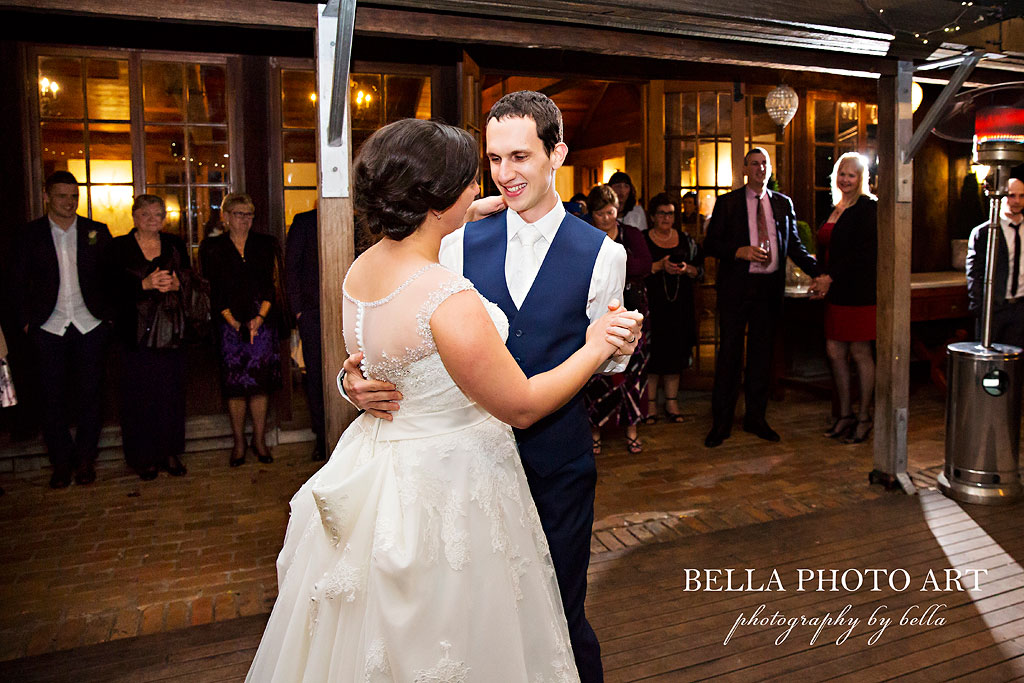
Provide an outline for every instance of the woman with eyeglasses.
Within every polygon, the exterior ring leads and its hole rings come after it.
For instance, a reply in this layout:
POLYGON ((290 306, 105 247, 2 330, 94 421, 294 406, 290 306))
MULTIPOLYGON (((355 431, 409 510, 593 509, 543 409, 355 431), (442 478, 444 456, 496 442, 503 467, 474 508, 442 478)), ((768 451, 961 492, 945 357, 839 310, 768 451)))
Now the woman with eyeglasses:
POLYGON ((694 348, 697 340, 693 282, 703 276, 703 255, 695 240, 677 227, 677 209, 666 192, 652 198, 647 207, 651 226, 644 234, 652 259, 652 273, 647 279, 647 286, 651 328, 648 379, 649 413, 644 424, 653 424, 659 419, 656 413, 658 385, 663 381, 665 397, 664 411, 668 422, 676 423, 683 422, 678 403, 681 372, 692 365, 694 348))
POLYGON ((206 239, 201 249, 203 274, 210 280, 211 308, 215 321, 220 317, 216 333, 221 355, 223 393, 227 400, 234 442, 229 464, 234 467, 245 463, 247 448, 244 431, 247 408, 253 423, 253 437, 250 445, 261 463, 271 463, 273 459, 265 440, 268 394, 280 386, 279 333, 280 314, 276 294, 276 275, 278 271, 279 251, 277 240, 272 236, 252 231, 255 208, 250 196, 243 194, 230 194, 223 200, 221 209, 225 233, 206 239))

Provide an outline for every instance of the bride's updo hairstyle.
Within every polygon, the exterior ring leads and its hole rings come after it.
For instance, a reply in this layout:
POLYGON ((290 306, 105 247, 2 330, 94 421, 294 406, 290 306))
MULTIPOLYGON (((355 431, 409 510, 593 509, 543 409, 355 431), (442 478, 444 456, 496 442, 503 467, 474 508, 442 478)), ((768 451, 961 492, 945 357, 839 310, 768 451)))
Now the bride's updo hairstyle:
POLYGON ((373 133, 363 144, 354 165, 354 205, 357 223, 374 234, 381 234, 398 242, 413 233, 430 211, 442 211, 452 206, 475 178, 479 164, 476 141, 467 131, 434 121, 405 119, 390 124, 373 133))

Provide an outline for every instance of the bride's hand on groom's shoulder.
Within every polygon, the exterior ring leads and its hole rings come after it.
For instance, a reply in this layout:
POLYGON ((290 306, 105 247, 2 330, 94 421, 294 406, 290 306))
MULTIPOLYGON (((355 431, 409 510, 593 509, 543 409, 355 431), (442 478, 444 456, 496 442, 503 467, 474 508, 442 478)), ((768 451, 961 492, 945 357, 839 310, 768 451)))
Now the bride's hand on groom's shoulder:
POLYGON ((591 325, 588 331, 588 342, 594 335, 600 335, 608 346, 608 356, 631 355, 635 349, 641 334, 643 315, 636 311, 629 311, 622 307, 617 300, 613 300, 608 306, 609 311, 591 325))
POLYGON ((360 365, 363 358, 363 353, 357 353, 349 356, 343 364, 344 374, 342 385, 346 395, 355 406, 375 417, 387 420, 393 420, 391 412, 399 410, 399 402, 402 398, 401 394, 392 383, 377 380, 367 379, 363 376, 360 365))
POLYGON ((467 210, 464 219, 464 223, 476 221, 498 212, 506 208, 505 199, 500 195, 481 198, 473 201, 467 210))

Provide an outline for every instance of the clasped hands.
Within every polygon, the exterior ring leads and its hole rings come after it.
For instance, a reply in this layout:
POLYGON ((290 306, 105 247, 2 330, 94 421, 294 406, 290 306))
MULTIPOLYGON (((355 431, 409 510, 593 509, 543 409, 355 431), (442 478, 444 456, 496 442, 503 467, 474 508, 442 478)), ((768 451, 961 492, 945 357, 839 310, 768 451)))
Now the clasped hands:
POLYGON ((180 290, 180 283, 178 277, 174 272, 169 270, 157 269, 144 278, 141 283, 144 290, 156 290, 162 293, 180 290))
MULTIPOLYGON (((398 410, 402 396, 393 383, 364 378, 360 366, 363 356, 362 352, 349 355, 343 364, 343 373, 342 386, 345 394, 355 406, 375 417, 389 421, 393 419, 391 412, 398 410)), ((608 312, 589 326, 588 333, 594 333, 604 324, 605 339, 612 348, 611 355, 618 357, 631 355, 635 350, 642 334, 641 330, 643 315, 636 311, 629 311, 622 307, 616 299, 608 304, 608 312)))
MULTIPOLYGON (((755 263, 759 263, 763 264, 768 263, 770 255, 768 251, 760 247, 751 245, 747 245, 737 249, 734 257, 755 263)), ((809 289, 810 299, 821 299, 825 297, 829 289, 832 279, 826 273, 812 279, 812 283, 809 289)))

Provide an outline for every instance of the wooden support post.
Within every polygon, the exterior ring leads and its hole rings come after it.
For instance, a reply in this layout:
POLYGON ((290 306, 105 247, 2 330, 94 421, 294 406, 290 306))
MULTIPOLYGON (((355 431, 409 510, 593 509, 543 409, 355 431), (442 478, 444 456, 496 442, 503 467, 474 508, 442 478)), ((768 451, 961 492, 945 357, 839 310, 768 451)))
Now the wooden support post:
POLYGON ((347 115, 345 139, 342 147, 329 147, 326 141, 334 66, 334 49, 345 49, 347 54, 351 46, 335 46, 337 18, 323 17, 321 4, 316 37, 317 42, 318 124, 317 149, 318 171, 318 222, 325 419, 325 439, 330 448, 337 442, 345 428, 356 416, 356 409, 340 395, 335 380, 347 355, 343 337, 341 288, 344 276, 354 259, 354 219, 348 172, 351 161, 351 133, 347 115))
POLYGON ((645 195, 648 199, 666 190, 667 185, 665 167, 665 82, 661 80, 653 80, 646 86, 646 160, 646 176, 644 180, 645 195))
POLYGON ((899 60, 895 75, 882 75, 878 85, 879 134, 877 313, 877 364, 875 402, 874 470, 870 479, 913 494, 915 488, 907 475, 907 438, 909 387, 910 321, 910 280, 912 233, 912 194, 913 164, 902 162, 901 152, 912 137, 911 87, 913 63, 899 60))

